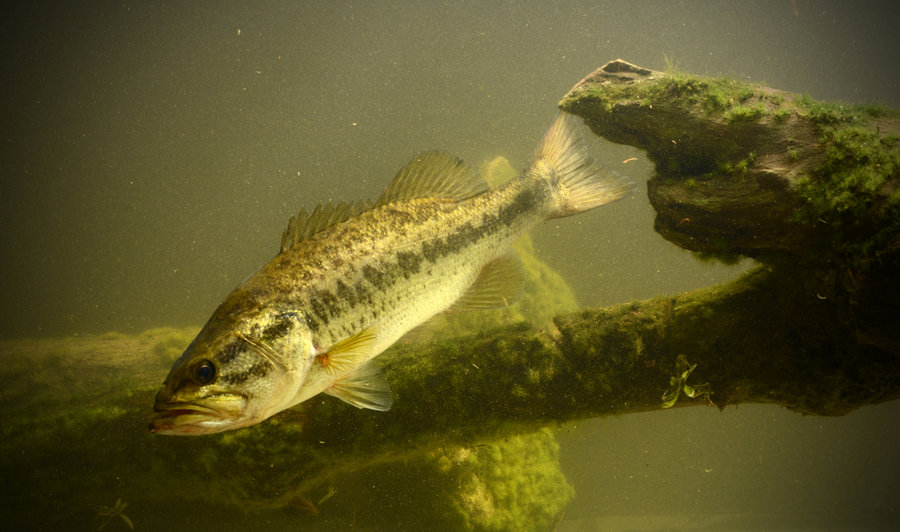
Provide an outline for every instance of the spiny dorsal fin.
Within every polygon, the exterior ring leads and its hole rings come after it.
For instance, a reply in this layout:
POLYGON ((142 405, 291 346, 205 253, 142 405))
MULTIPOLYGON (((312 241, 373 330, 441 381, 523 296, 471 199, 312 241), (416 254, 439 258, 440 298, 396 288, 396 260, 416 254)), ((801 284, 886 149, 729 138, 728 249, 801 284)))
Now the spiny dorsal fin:
POLYGON ((458 201, 489 191, 487 183, 476 174, 467 168, 461 160, 447 153, 438 151, 427 151, 418 155, 399 171, 377 202, 376 207, 393 202, 424 198, 446 199, 458 201))
POLYGON ((301 209, 297 216, 291 218, 287 227, 283 233, 281 243, 281 253, 300 242, 325 229, 359 214, 371 208, 371 203, 365 200, 354 202, 343 202, 336 204, 329 202, 317 205, 311 214, 307 213, 305 209, 301 209))
POLYGON ((475 281, 461 297, 448 308, 447 312, 475 310, 484 310, 502 308, 516 303, 522 296, 524 289, 524 269, 520 259, 514 251, 510 250, 484 266, 475 281))

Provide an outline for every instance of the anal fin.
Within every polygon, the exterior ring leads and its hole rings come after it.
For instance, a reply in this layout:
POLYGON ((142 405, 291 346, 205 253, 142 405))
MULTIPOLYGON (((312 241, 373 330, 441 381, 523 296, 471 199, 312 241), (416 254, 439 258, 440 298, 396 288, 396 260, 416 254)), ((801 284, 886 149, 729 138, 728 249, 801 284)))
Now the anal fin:
POLYGON ((364 408, 379 411, 386 411, 391 408, 393 399, 390 387, 380 367, 374 362, 370 360, 337 379, 324 393, 337 398, 358 408, 364 408))

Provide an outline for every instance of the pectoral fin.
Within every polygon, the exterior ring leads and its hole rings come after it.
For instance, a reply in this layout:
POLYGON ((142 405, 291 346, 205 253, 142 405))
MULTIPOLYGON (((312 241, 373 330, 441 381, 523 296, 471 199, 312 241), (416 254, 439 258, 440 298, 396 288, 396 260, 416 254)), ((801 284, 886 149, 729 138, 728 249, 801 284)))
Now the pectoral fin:
POLYGON ((518 255, 513 251, 508 251, 484 266, 478 277, 466 293, 449 308, 448 312, 476 310, 486 310, 506 307, 515 303, 521 298, 524 290, 524 269, 518 255))
POLYGON ((365 408, 380 411, 388 411, 392 405, 392 395, 390 387, 380 367, 372 361, 368 361, 339 378, 324 392, 358 408, 365 408))
POLYGON ((335 374, 341 374, 349 372, 360 365, 368 359, 376 337, 376 329, 373 325, 333 345, 326 351, 317 356, 317 360, 327 372, 335 374))

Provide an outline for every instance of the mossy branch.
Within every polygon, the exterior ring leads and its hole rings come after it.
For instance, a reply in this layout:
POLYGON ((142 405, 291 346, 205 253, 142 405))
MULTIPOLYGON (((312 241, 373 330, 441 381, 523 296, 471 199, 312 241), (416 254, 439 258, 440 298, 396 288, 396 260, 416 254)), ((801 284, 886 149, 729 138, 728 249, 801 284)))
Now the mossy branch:
MULTIPOLYGON (((558 330, 540 330, 522 324, 428 345, 399 345, 385 356, 383 364, 397 396, 393 411, 378 415, 345 407, 333 401, 316 402, 307 420, 308 437, 358 449, 395 448, 398 441, 438 438, 446 442, 468 442, 504 431, 532 431, 546 424, 616 413, 662 409, 664 395, 678 369, 679 356, 696 365, 690 382, 708 383, 712 402, 720 407, 745 402, 775 403, 806 414, 841 415, 861 406, 900 397, 900 358, 886 356, 879 346, 865 343, 851 327, 841 327, 840 306, 822 297, 807 280, 762 267, 729 284, 679 295, 557 316, 558 330), (363 427, 353 436, 344 432, 346 426, 363 427)), ((676 405, 708 404, 709 398, 681 398, 676 405)))

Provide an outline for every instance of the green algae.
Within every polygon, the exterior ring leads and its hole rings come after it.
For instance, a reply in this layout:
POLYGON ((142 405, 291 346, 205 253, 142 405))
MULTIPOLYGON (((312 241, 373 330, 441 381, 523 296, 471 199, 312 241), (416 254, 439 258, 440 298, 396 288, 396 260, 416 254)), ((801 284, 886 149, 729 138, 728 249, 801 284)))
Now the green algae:
POLYGON ((888 116, 897 116, 896 112, 879 107, 819 104, 803 98, 802 104, 814 120, 819 134, 819 146, 824 155, 820 164, 810 169, 799 178, 796 189, 801 205, 793 219, 811 224, 828 226, 831 256, 849 265, 881 259, 885 254, 895 252, 900 231, 900 196, 897 185, 900 175, 900 143, 897 134, 881 132, 879 124, 873 119, 888 116))
POLYGON ((696 76, 677 71, 669 71, 665 73, 657 73, 646 80, 640 80, 624 84, 587 85, 573 90, 559 104, 564 109, 574 107, 586 100, 598 105, 602 110, 609 112, 626 107, 642 107, 648 110, 670 108, 673 104, 702 110, 705 117, 725 116, 734 121, 760 118, 771 113, 782 111, 782 106, 786 101, 785 96, 768 88, 760 90, 757 86, 731 79, 696 76))
POLYGON ((802 182, 799 193, 806 204, 804 213, 808 218, 834 215, 845 215, 857 219, 863 218, 872 205, 878 204, 890 215, 896 207, 897 194, 890 194, 883 198, 881 192, 891 181, 896 179, 900 170, 900 154, 897 136, 886 137, 869 128, 858 126, 849 126, 841 128, 829 128, 823 134, 822 144, 826 146, 827 159, 802 182))
POLYGON ((506 530, 550 530, 573 495, 575 491, 558 469, 558 444, 549 429, 533 433, 516 435, 474 448, 458 447, 438 455, 438 468, 457 481, 459 488, 455 492, 453 506, 462 520, 452 529, 501 531, 506 530))
POLYGON ((749 106, 739 105, 731 107, 724 112, 722 116, 728 122, 740 122, 744 121, 748 122, 757 120, 766 115, 767 111, 765 106, 759 101, 755 106, 749 106))

